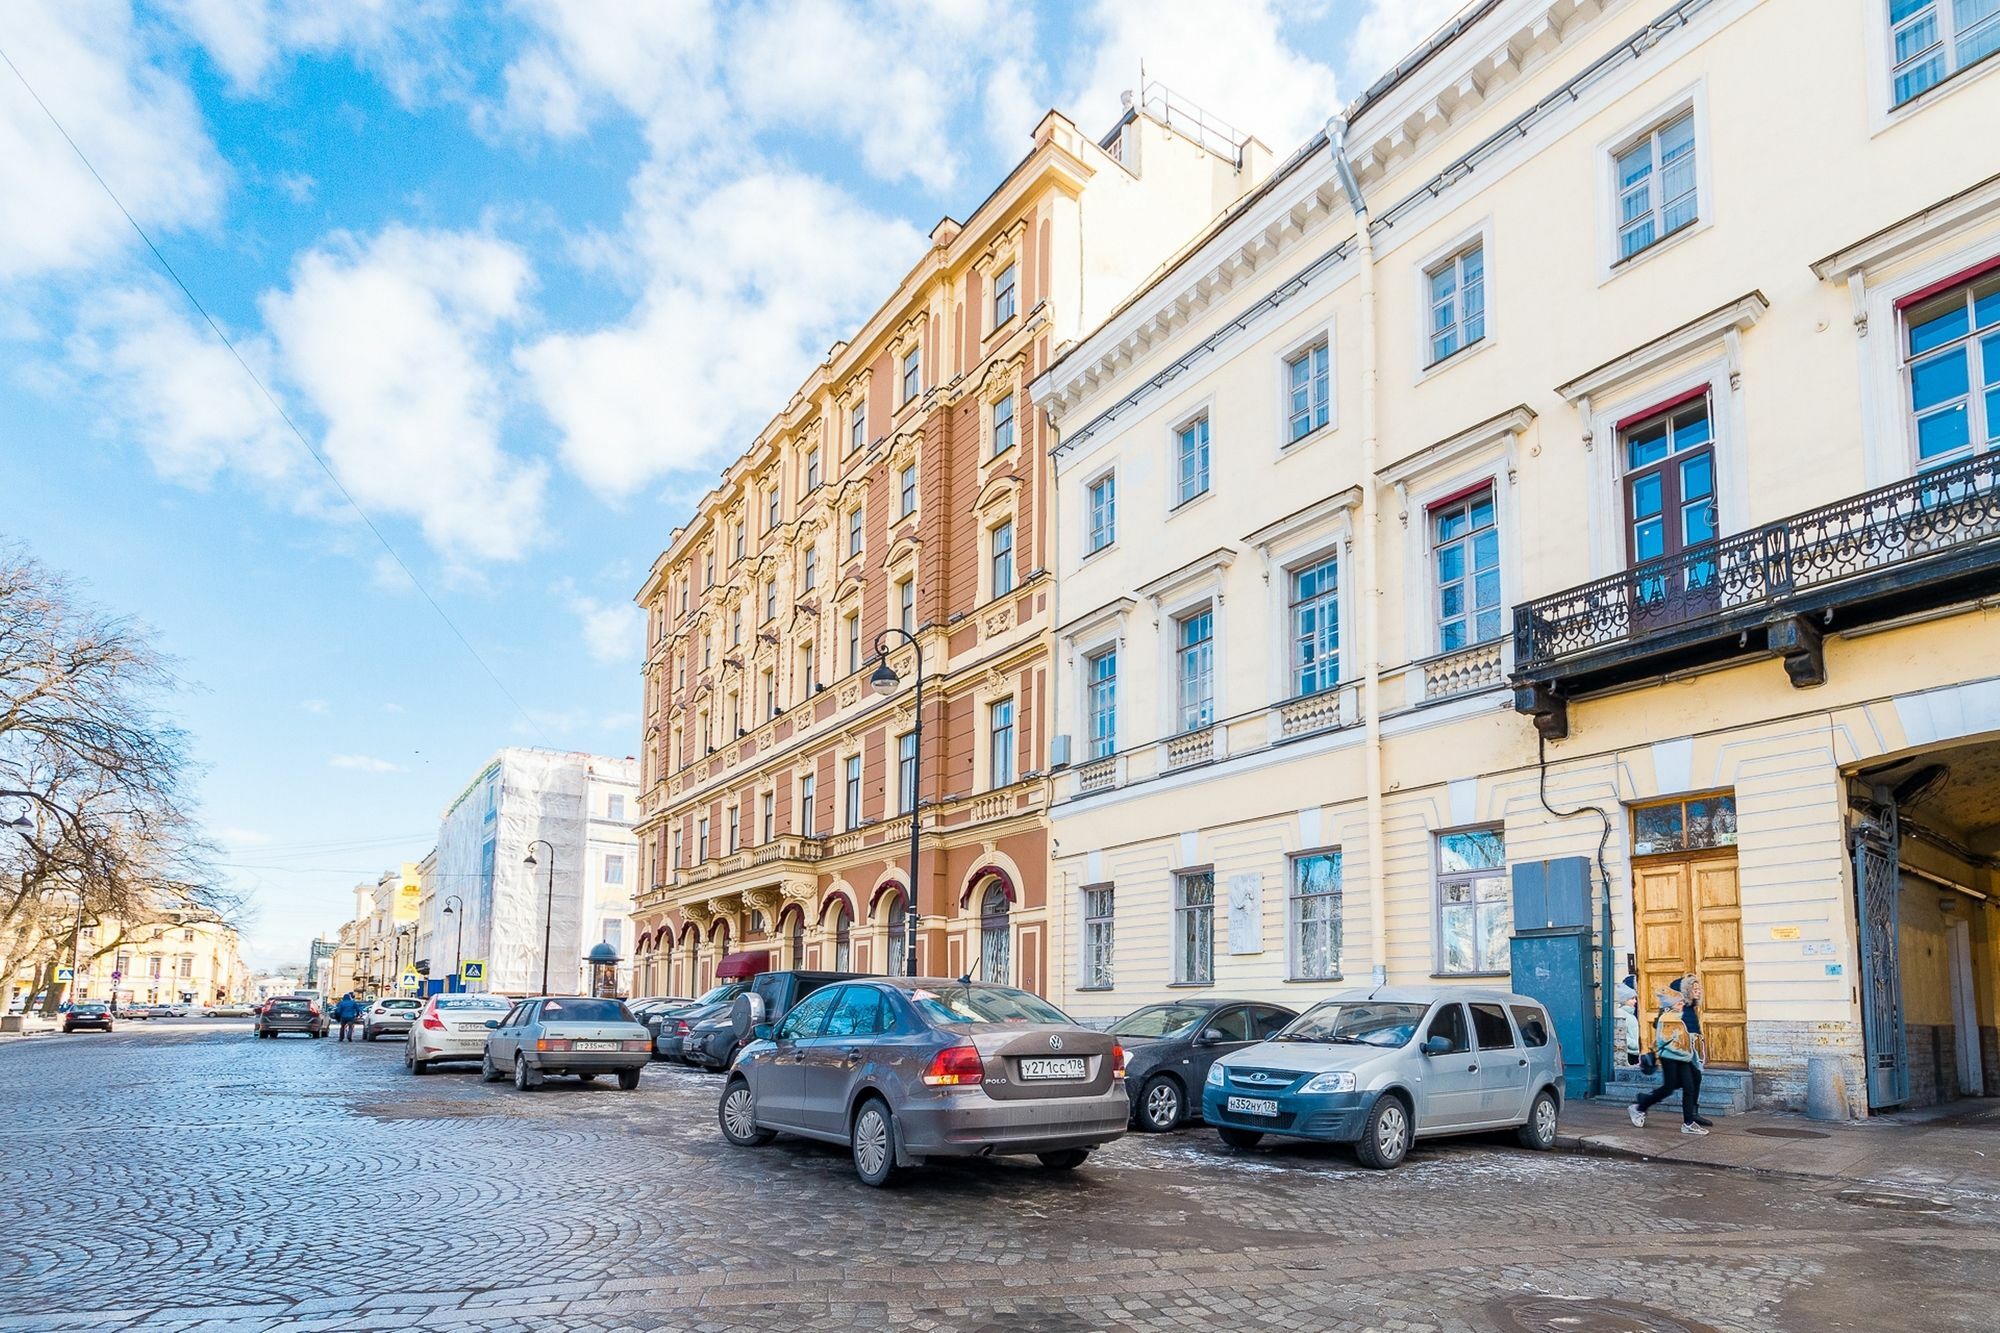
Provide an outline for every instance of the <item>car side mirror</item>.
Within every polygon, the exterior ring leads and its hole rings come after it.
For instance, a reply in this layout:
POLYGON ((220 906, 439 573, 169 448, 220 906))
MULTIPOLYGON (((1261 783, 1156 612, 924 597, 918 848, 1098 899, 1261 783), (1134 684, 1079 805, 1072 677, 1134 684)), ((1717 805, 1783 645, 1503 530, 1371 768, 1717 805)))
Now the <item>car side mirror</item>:
POLYGON ((768 1023, 757 1023, 752 1030, 753 1040, 767 1041, 772 1039, 772 1025, 768 1023))
POLYGON ((1221 1044, 1229 1040, 1228 1034, 1218 1028, 1211 1027, 1204 1030, 1198 1038, 1198 1045, 1210 1045, 1221 1044))
POLYGON ((1435 1056, 1449 1054, 1453 1048, 1453 1044, 1449 1038, 1441 1035, 1433 1035, 1426 1038, 1423 1044, 1423 1050, 1426 1055, 1435 1056))
POLYGON ((497 1030, 501 1025, 500 1021, 496 1019, 485 1020, 484 1027, 489 1030, 497 1030))

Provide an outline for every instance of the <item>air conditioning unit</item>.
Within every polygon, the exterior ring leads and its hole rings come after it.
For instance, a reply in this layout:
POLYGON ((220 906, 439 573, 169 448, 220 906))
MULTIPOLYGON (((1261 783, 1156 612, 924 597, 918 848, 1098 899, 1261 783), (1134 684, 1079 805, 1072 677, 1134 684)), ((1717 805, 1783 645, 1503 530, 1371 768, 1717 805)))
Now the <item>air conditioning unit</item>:
POLYGON ((1050 745, 1050 769, 1054 771, 1067 768, 1071 761, 1071 737, 1066 734, 1053 736, 1050 745))

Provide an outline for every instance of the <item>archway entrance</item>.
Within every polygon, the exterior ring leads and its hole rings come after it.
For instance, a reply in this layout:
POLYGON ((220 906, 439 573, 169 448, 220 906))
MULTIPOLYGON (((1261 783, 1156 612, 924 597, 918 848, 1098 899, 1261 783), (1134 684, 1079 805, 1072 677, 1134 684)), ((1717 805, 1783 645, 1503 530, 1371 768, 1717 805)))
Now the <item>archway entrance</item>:
POLYGON ((1011 902, 1004 886, 997 881, 989 881, 980 896, 980 961, 979 976, 981 980, 1004 984, 1011 979, 1011 902))

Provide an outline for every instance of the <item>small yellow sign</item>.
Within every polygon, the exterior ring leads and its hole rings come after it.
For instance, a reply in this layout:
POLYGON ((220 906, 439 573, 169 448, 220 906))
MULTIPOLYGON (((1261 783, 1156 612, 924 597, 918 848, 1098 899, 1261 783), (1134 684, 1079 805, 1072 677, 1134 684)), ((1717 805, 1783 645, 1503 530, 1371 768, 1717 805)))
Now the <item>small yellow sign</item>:
POLYGON ((1801 928, 1796 925, 1785 925, 1770 927, 1770 936, 1773 940, 1784 941, 1799 940, 1801 933, 1801 928))
POLYGON ((484 980, 485 960, 465 960, 461 963, 460 974, 461 980, 467 982, 484 980))
POLYGON ((405 990, 414 990, 418 988, 421 982, 420 975, 412 970, 405 970, 401 976, 401 988, 405 990))

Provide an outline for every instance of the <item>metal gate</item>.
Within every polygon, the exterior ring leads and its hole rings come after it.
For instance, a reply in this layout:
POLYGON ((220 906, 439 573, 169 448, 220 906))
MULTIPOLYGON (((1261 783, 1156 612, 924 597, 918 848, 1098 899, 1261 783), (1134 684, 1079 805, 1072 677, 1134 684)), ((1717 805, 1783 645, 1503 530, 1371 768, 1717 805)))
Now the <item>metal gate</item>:
POLYGON ((1898 954, 1900 884, 1899 837, 1895 804, 1887 792, 1879 789, 1869 817, 1858 825, 1852 837, 1860 940, 1863 1028, 1868 1080, 1867 1098, 1870 1109, 1904 1104, 1909 1097, 1909 1073, 1898 954))

